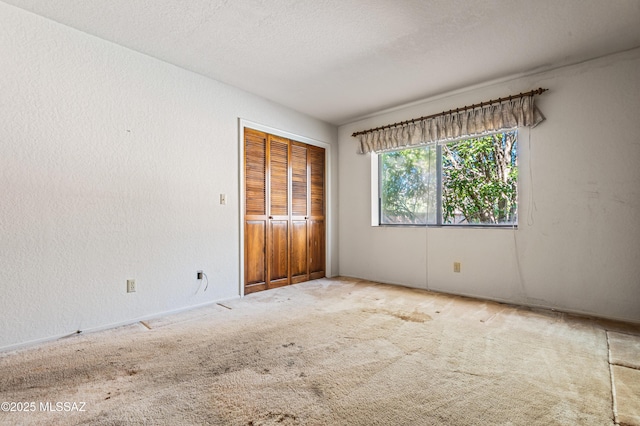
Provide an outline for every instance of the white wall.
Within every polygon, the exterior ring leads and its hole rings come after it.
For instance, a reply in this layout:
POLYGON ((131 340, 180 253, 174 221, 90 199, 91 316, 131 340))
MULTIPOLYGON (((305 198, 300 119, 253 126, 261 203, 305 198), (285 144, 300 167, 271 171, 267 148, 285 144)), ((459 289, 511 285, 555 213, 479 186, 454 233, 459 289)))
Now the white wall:
MULTIPOLYGON (((238 130, 240 118, 334 145, 337 139, 336 128, 239 90, 69 28, 0 2, 0 309, 0 350, 72 333, 114 325, 239 295, 239 149, 238 130), (196 270, 204 270, 210 281, 208 292, 196 278, 196 270), (126 279, 136 279, 137 293, 126 294, 126 279), (219 193, 227 194, 227 205, 219 205, 219 193)), ((337 179, 333 178, 332 209, 328 215, 331 224, 337 217, 337 179)), ((337 273, 337 228, 333 225, 332 272, 337 273)), ((337 149, 332 149, 330 176, 337 175, 337 149)))
POLYGON ((640 323, 640 48, 632 51, 553 71, 460 91, 378 115, 339 127, 339 178, 340 182, 339 249, 340 274, 450 293, 551 308, 640 323), (353 132, 533 89, 543 87, 551 89, 536 100, 547 119, 520 141, 521 176, 519 181, 520 219, 518 229, 400 228, 370 226, 370 156, 356 155, 356 140, 349 135, 353 132), (453 273, 453 261, 462 262, 462 273, 453 273))

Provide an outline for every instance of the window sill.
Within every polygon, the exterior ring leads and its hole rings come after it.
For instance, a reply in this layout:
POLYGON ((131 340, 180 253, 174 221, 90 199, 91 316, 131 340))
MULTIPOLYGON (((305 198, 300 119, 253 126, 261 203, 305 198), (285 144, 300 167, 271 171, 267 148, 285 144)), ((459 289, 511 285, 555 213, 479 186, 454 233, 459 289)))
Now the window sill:
POLYGON ((426 224, 428 225, 420 224, 375 224, 371 227, 384 227, 395 228, 399 227, 416 228, 455 228, 459 229, 463 228, 478 229, 501 229, 514 230, 518 229, 518 224, 506 224, 486 225, 476 224, 478 225, 458 224, 426 224))

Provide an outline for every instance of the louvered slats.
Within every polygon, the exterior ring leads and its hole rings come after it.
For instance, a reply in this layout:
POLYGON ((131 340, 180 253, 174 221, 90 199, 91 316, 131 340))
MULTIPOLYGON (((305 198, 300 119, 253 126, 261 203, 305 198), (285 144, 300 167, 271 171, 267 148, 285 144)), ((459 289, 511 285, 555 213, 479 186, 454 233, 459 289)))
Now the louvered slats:
POLYGON ((289 146, 288 141, 270 136, 270 168, 269 172, 270 180, 270 216, 284 216, 288 215, 288 152, 289 146))
POLYGON ((292 183, 292 215, 297 216, 304 216, 308 215, 307 208, 307 147, 294 143, 293 143, 291 147, 292 183))
POLYGON ((266 160, 265 154, 266 146, 266 135, 252 132, 245 132, 245 172, 246 210, 246 215, 262 215, 266 214, 266 160))
POLYGON ((324 149, 313 147, 309 153, 310 157, 311 177, 311 216, 324 216, 324 172, 325 168, 324 161, 324 149))

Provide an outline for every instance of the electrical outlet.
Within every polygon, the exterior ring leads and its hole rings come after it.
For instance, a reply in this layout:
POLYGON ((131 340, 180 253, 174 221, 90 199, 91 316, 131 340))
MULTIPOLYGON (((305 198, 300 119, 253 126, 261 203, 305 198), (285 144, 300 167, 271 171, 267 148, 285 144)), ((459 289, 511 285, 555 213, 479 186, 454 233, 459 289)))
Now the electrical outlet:
POLYGON ((201 271, 197 271, 197 278, 198 280, 202 280, 203 278, 203 271, 199 270, 201 271))
POLYGON ((459 262, 454 262, 453 265, 453 271, 456 273, 460 273, 461 271, 461 263, 459 262))
POLYGON ((127 293, 137 292, 136 291, 136 287, 135 280, 131 279, 129 280, 127 280, 127 293))

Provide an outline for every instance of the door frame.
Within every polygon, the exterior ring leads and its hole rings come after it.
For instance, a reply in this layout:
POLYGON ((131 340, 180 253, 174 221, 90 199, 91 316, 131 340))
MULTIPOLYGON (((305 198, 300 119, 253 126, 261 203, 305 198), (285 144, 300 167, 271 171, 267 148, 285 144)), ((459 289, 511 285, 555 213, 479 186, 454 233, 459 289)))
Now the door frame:
POLYGON ((331 263, 330 248, 332 243, 333 216, 331 212, 332 205, 331 200, 331 150, 332 146, 328 143, 289 132, 241 118, 238 119, 239 149, 239 193, 238 195, 239 205, 239 280, 238 285, 240 297, 244 297, 244 221, 245 202, 244 198, 245 184, 244 161, 245 150, 244 147, 244 129, 245 127, 311 145, 323 148, 325 153, 325 226, 325 276, 331 277, 331 263))

